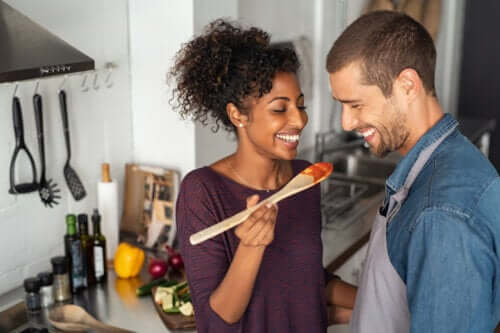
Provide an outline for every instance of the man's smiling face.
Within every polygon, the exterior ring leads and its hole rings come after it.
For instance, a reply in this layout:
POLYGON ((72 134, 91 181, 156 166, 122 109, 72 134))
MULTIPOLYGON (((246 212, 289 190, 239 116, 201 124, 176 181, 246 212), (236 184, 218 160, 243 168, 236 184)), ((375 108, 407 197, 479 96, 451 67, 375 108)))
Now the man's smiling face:
POLYGON ((370 146, 373 153, 381 158, 391 152, 401 149, 405 144, 409 135, 409 131, 406 122, 406 114, 397 101, 398 100, 395 96, 385 97, 379 87, 375 85, 368 85, 363 83, 363 79, 361 66, 358 62, 354 62, 347 65, 338 71, 329 74, 329 79, 333 98, 342 103, 342 126, 345 131, 355 131, 361 134, 370 146))

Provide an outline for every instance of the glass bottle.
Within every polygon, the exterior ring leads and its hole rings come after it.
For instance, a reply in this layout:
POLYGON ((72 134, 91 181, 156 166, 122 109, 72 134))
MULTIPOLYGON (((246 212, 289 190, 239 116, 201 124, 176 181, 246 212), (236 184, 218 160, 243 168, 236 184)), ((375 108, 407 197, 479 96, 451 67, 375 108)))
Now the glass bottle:
POLYGON ((40 295, 39 292, 40 286, 40 282, 38 278, 32 277, 33 278, 28 278, 24 280, 26 306, 28 313, 34 313, 40 311, 41 307, 40 295))
POLYGON ((93 228, 93 249, 94 269, 96 282, 100 283, 106 281, 107 277, 107 269, 106 262, 107 264, 106 245, 106 238, 101 234, 100 225, 101 218, 97 209, 95 208, 92 216, 93 228))
POLYGON ((85 278, 85 286, 95 283, 95 278, 93 260, 93 245, 92 238, 89 234, 88 229, 88 218, 87 214, 78 214, 78 223, 80 239, 81 244, 83 271, 85 278))
POLYGON ((56 301, 64 302, 71 299, 71 293, 69 273, 69 261, 67 257, 62 256, 52 257, 51 261, 53 268, 53 285, 54 297, 56 301))
POLYGON ((79 237, 76 231, 76 216, 72 214, 68 214, 66 217, 67 229, 67 236, 65 244, 67 245, 67 254, 70 264, 70 275, 72 292, 76 293, 85 288, 86 282, 86 276, 84 275, 83 266, 81 246, 81 242, 79 237))
POLYGON ((38 278, 40 282, 40 290, 41 306, 43 307, 47 307, 51 306, 54 302, 53 281, 53 276, 51 272, 43 272, 38 274, 38 278))

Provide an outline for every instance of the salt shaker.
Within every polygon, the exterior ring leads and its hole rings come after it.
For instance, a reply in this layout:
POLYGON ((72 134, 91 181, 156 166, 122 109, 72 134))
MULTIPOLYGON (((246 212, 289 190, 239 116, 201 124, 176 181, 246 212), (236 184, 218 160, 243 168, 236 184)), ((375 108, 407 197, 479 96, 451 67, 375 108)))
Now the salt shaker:
POLYGON ((54 293, 55 301, 59 301, 63 302, 71 299, 71 295, 69 275, 68 271, 69 267, 69 262, 67 258, 63 256, 59 256, 57 257, 52 257, 51 261, 53 268, 53 289, 54 293))
POLYGON ((37 278, 34 277, 30 278, 24 279, 25 296, 27 311, 29 313, 33 313, 38 312, 41 308, 40 296, 39 292, 40 286, 40 282, 37 278))
POLYGON ((54 302, 53 280, 53 276, 51 272, 43 272, 38 274, 38 277, 40 281, 40 290, 41 306, 43 307, 47 307, 51 306, 54 302))

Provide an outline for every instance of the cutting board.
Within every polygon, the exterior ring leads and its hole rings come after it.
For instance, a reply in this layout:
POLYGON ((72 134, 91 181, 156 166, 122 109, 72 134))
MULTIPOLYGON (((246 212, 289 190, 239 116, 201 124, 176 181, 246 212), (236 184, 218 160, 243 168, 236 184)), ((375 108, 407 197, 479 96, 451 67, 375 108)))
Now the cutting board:
POLYGON ((152 295, 152 300, 159 315, 162 320, 168 329, 173 330, 191 330, 196 328, 195 320, 195 316, 185 316, 181 314, 167 314, 162 310, 161 305, 157 304, 154 300, 154 295, 157 287, 153 287, 151 297, 152 295))

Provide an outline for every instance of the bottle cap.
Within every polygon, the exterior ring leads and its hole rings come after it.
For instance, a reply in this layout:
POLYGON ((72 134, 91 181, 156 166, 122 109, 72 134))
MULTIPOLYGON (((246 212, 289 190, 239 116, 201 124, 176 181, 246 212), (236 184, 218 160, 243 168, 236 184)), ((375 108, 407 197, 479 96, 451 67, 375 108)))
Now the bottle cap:
POLYGON ((67 214, 66 217, 66 223, 67 225, 72 224, 76 225, 76 216, 73 214, 67 214))
POLYGON ((78 217, 78 225, 80 233, 88 234, 88 218, 87 214, 79 214, 78 217))
POLYGON ((28 278, 24 280, 24 285, 25 291, 29 293, 32 292, 38 292, 40 288, 40 282, 38 278, 34 277, 30 278, 28 278))
POLYGON ((50 272, 42 272, 38 274, 38 278, 41 286, 49 286, 53 284, 53 274, 50 272))
POLYGON ((95 223, 96 222, 100 222, 101 217, 99 213, 97 208, 95 208, 93 212, 92 217, 91 217, 93 222, 95 223))
POLYGON ((50 260, 53 266, 53 273, 58 275, 62 274, 66 274, 68 271, 68 266, 69 262, 67 258, 63 256, 56 256, 58 257, 54 257, 50 260))

